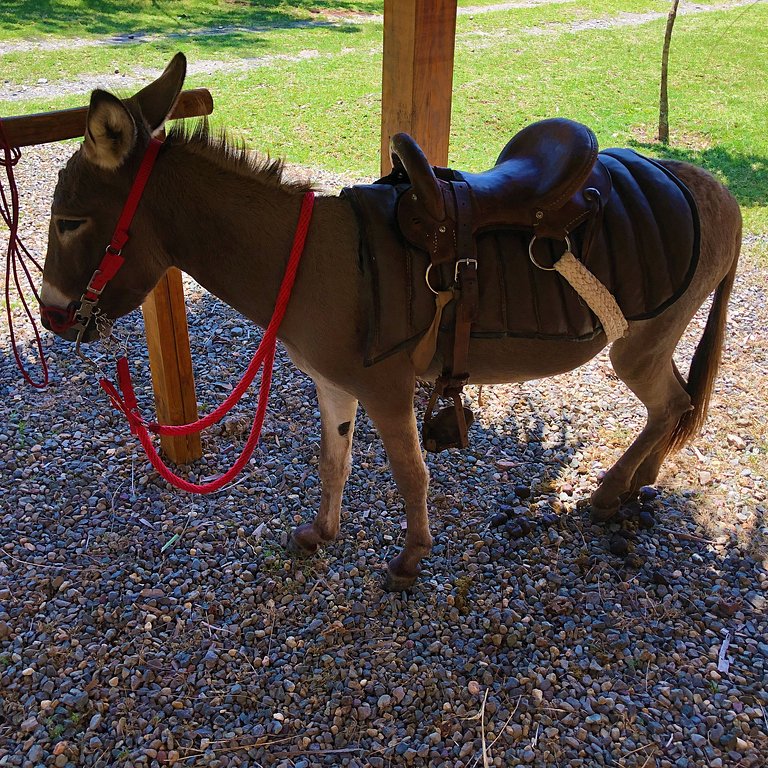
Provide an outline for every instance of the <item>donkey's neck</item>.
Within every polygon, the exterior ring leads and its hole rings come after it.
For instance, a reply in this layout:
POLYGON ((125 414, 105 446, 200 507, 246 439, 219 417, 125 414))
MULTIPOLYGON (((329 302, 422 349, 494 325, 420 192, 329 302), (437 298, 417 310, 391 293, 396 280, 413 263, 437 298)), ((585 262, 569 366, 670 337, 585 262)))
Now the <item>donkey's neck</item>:
MULTIPOLYGON (((278 178, 234 166, 232 162, 215 157, 215 150, 203 151, 179 145, 168 150, 161 182, 155 187, 156 203, 164 213, 165 222, 162 228, 163 248, 173 264, 190 275, 209 291, 246 316, 263 326, 269 321, 295 233, 303 192, 301 188, 279 182, 278 178)), ((322 216, 322 204, 317 206, 316 216, 322 216)))

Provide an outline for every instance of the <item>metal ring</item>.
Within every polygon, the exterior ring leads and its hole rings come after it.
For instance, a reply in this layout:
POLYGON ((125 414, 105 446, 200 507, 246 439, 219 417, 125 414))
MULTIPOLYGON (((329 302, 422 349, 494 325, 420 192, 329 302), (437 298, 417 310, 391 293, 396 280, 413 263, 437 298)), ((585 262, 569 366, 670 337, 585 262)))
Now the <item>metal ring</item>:
MULTIPOLYGON (((556 271, 555 267, 546 267, 539 264, 536 260, 533 253, 533 245, 537 239, 537 235, 533 235, 530 241, 528 249, 530 261, 538 268, 543 271, 556 271)), ((563 253, 571 251, 571 242, 567 234, 564 238, 566 249, 563 253)))
POLYGON ((431 286, 429 278, 430 272, 432 268, 433 264, 429 264, 427 268, 425 274, 425 280, 426 284, 429 289, 433 294, 438 295, 439 291, 436 290, 431 286))

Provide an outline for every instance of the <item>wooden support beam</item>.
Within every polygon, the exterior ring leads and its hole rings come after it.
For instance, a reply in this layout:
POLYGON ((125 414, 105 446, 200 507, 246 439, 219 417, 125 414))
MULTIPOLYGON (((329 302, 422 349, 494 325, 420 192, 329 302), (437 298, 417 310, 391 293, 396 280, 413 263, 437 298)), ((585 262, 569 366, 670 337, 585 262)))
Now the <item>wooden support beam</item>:
POLYGON ((429 161, 435 165, 447 165, 450 124, 457 4, 457 0, 384 0, 384 42, 382 92, 381 175, 390 172, 389 141, 393 134, 402 131, 409 133, 420 145, 429 161))
MULTIPOLYGON (((3 118, 2 125, 7 139, 11 147, 22 147, 52 142, 84 136, 88 107, 79 107, 71 109, 28 115, 3 118)), ((210 92, 204 88, 183 91, 169 119, 209 115, 213 110, 213 102, 210 92)))
MULTIPOLYGON (((164 276, 142 305, 158 422, 162 424, 182 424, 195 421, 198 417, 193 370, 188 335, 188 330, 181 273, 172 267, 164 276)), ((202 454, 199 434, 181 436, 163 436, 161 440, 162 446, 169 459, 178 464, 186 463, 199 458, 202 454)))
MULTIPOLYGON (((143 305, 143 310, 158 421, 163 424, 183 424, 197 419, 197 406, 181 273, 172 268, 160 281, 143 305)), ((11 147, 22 147, 84 136, 88 107, 82 107, 32 115, 4 118, 2 124, 6 139, 11 147)), ((169 119, 209 115, 213 110, 213 102, 210 92, 205 89, 183 91, 169 119)), ((161 444, 169 459, 176 463, 188 463, 200 458, 202 453, 199 435, 175 437, 161 437, 161 444)))

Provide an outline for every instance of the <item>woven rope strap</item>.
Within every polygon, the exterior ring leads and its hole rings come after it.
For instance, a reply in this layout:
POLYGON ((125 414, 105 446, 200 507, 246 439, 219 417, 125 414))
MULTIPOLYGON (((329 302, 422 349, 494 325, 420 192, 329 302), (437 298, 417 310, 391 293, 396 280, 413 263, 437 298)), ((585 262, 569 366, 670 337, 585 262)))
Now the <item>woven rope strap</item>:
POLYGON ((581 297, 600 320, 609 343, 624 336, 628 328, 628 324, 614 297, 607 289, 582 263, 578 261, 570 251, 566 251, 554 267, 568 282, 581 297))

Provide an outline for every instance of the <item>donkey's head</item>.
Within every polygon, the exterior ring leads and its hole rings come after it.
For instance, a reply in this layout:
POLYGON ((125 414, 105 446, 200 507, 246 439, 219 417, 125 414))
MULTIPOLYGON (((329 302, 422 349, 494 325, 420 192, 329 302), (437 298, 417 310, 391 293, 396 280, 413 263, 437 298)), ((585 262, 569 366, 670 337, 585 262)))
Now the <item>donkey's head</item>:
POLYGON ((90 341, 108 333, 113 320, 138 307, 168 266, 146 202, 140 203, 130 229, 130 240, 122 253, 103 259, 153 136, 161 132, 182 88, 186 69, 185 56, 177 54, 159 78, 129 99, 122 100, 103 90, 92 92, 83 144, 60 173, 54 195, 41 293, 41 312, 43 325, 68 340, 90 341), (103 289, 95 271, 115 268, 123 258, 125 263, 103 289))

